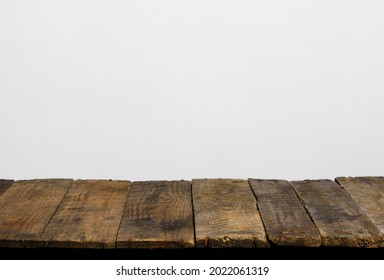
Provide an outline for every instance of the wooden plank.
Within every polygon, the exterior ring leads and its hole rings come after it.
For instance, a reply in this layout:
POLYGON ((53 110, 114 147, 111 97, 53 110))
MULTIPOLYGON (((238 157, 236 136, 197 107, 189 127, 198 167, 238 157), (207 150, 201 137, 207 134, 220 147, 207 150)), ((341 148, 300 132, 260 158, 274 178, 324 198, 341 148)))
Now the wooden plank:
POLYGON ((46 241, 49 247, 82 248, 115 248, 116 238, 124 209, 130 185, 130 181, 94 180, 77 180, 71 187, 51 221, 48 225, 42 236, 42 240, 46 241))
POLYGON ((191 197, 191 183, 187 181, 149 181, 145 182, 134 182, 129 193, 117 240, 117 248, 183 248, 194 247, 194 239, 193 216, 191 197))
POLYGON ((73 181, 64 179, 48 179, 46 180, 34 180, 18 181, 14 182, 8 190, 0 196, 0 247, 34 247, 42 245, 40 237, 48 223, 54 214, 73 181))
POLYGON ((15 180, 7 180, 1 179, 0 182, 0 196, 11 186, 14 181, 15 180))
POLYGON ((311 216, 321 235, 322 239, 322 244, 326 246, 368 247, 379 247, 382 240, 382 236, 377 228, 369 219, 361 209, 343 188, 331 180, 306 180, 304 181, 295 181, 291 183, 302 202, 311 216))
POLYGON ((302 246, 315 247, 321 245, 321 239, 318 231, 288 181, 282 180, 269 180, 249 179, 250 184, 256 196, 259 211, 267 233, 268 239, 273 243, 280 246, 302 246))
POLYGON ((365 213, 373 222, 384 235, 384 177, 339 177, 335 179, 351 196, 365 213))
POLYGON ((269 245, 257 207, 256 201, 248 182, 245 180, 221 179, 194 179, 192 183, 193 200, 195 219, 196 247, 244 247, 248 248, 257 247, 268 247, 269 245))

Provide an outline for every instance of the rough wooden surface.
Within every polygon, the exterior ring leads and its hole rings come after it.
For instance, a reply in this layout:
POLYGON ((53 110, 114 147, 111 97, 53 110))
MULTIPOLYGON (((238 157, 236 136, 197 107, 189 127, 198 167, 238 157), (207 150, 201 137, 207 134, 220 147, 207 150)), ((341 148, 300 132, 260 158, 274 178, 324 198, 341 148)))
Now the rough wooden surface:
POLYGON ((47 241, 49 247, 82 248, 114 248, 117 234, 124 209, 130 185, 129 181, 89 180, 77 180, 71 187, 51 221, 42 235, 42 240, 47 241))
POLYGON ((12 180, 4 180, 0 179, 0 196, 11 186, 14 181, 12 180))
POLYGON ((145 182, 134 182, 131 187, 126 205, 117 240, 117 248, 185 248, 194 247, 194 239, 193 216, 191 197, 191 183, 187 181, 149 181, 145 182))
POLYGON ((347 191, 360 207, 373 222, 384 235, 384 177, 339 177, 335 180, 347 191))
POLYGON ((291 183, 297 193, 311 216, 315 224, 319 230, 322 238, 322 244, 326 246, 370 247, 378 247, 381 243, 380 231, 370 220, 344 189, 334 182, 329 180, 307 180, 303 181, 295 181, 291 183))
POLYGON ((135 248, 246 247, 270 247, 269 241, 275 246, 317 246, 321 244, 327 246, 374 247, 384 247, 384 177, 338 177, 335 182, 328 180, 310 180, 289 182, 282 180, 267 180, 199 179, 191 181, 150 181, 129 183, 129 181, 83 180, 74 181, 70 179, 25 180, 21 181, 0 180, 0 247, 28 247, 135 248))
POLYGON ((48 179, 46 180, 36 180, 18 181, 14 182, 8 190, 0 196, 0 246, 13 247, 33 247, 40 246, 40 237, 48 223, 54 214, 73 181, 72 180, 48 179))
POLYGON ((288 181, 282 180, 267 180, 249 179, 250 184, 256 196, 259 210, 267 233, 268 239, 273 243, 280 246, 301 246, 314 247, 322 245, 320 235, 302 204, 288 181))
POLYGON ((264 229, 257 207, 256 201, 248 182, 244 180, 218 179, 196 179, 192 181, 192 189, 195 219, 196 247, 267 247, 269 246, 264 229))

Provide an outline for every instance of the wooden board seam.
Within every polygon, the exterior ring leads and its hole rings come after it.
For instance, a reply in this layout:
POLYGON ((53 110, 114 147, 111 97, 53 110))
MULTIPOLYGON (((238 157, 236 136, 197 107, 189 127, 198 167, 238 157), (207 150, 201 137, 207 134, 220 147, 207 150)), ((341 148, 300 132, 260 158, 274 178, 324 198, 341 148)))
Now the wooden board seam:
POLYGON ((245 248, 266 247, 270 246, 265 233, 264 225, 257 208, 257 202, 250 186, 248 180, 234 179, 193 179, 192 182, 196 226, 196 248, 220 248, 241 247, 245 248))
MULTIPOLYGON (((346 189, 341 185, 342 184, 338 182, 337 177, 336 179, 335 177, 334 182, 339 185, 352 200, 359 206, 360 209, 360 207, 350 194, 347 190, 348 189, 346 189)), ((362 180, 368 183, 369 183, 365 178, 361 178, 362 180)))
POLYGON ((196 232, 195 215, 194 202, 193 197, 192 182, 191 180, 190 187, 191 200, 192 212, 193 226, 194 242, 194 248, 196 248, 196 232))
POLYGON ((309 212, 305 203, 304 202, 298 194, 295 189, 292 185, 290 181, 288 181, 288 182, 290 186, 291 187, 298 198, 303 207, 304 208, 312 223, 318 232, 321 240, 321 245, 323 245, 323 238, 321 234, 320 230, 316 224, 313 218, 309 212))
POLYGON ((48 222, 45 226, 41 233, 40 237, 38 238, 42 241, 41 242, 45 244, 45 247, 48 247, 48 242, 46 239, 45 241, 41 239, 45 231, 55 215, 63 202, 65 199, 69 191, 72 187, 74 184, 75 180, 73 180, 71 184, 68 188, 62 199, 53 213, 48 222))
MULTIPOLYGON (((373 220, 367 215, 366 215, 365 211, 361 208, 359 203, 353 198, 346 188, 345 188, 341 185, 342 184, 338 182, 337 178, 335 178, 334 181, 336 183, 341 187, 346 194, 350 197, 366 216, 368 219, 370 221, 377 227, 374 221, 375 220, 373 220)), ((369 181, 364 177, 359 178, 367 183, 369 183, 369 181)))
MULTIPOLYGON (((258 202, 259 201, 256 194, 255 193, 250 183, 249 179, 249 177, 247 181, 248 183, 249 188, 250 186, 251 191, 255 198, 256 202, 256 207, 258 212, 260 216, 260 218, 262 223, 266 238, 268 243, 272 245, 274 243, 269 239, 269 235, 267 233, 266 227, 263 220, 259 207, 258 202)), ((256 240, 257 239, 253 239, 255 247, 257 247, 256 240)))
MULTIPOLYGON (((342 184, 338 179, 342 179, 344 178, 346 179, 351 178, 352 180, 357 178, 362 181, 369 185, 371 184, 371 183, 368 178, 370 177, 337 177, 333 180, 351 197, 351 198, 355 203, 362 211, 364 213, 365 213, 368 220, 372 222, 380 232, 382 232, 380 228, 376 223, 375 219, 366 213, 366 211, 360 206, 361 204, 356 200, 354 198, 349 192, 342 184)), ((381 239, 380 243, 384 244, 384 233, 381 233, 380 235, 381 239)))
POLYGON ((291 184, 300 196, 304 202, 304 205, 310 214, 319 230, 322 240, 322 245, 327 246, 366 247, 376 247, 381 245, 377 241, 379 230, 375 224, 369 219, 363 210, 349 194, 345 189, 340 187, 335 181, 328 180, 314 180, 292 181, 291 184))
MULTIPOLYGON (((130 193, 132 188, 131 187, 134 182, 129 181, 130 185, 129 189, 127 193, 124 206, 121 216, 119 226, 116 233, 115 242, 114 241, 115 245, 114 247, 117 248, 117 241, 120 230, 120 229, 122 222, 125 210, 127 205, 129 193, 130 193)), ((106 244, 103 244, 103 250, 105 245, 106 244)))

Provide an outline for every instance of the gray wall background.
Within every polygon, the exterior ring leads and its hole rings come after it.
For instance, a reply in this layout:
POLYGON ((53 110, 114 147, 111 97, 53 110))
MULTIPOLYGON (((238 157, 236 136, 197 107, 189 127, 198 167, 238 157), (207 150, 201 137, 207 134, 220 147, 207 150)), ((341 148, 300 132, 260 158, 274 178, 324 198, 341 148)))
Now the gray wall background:
POLYGON ((367 0, 282 1, 207 0, 181 1, 138 1, 92 0, 42 1, 15 0, 0 2, 0 177, 17 179, 57 177, 129 179, 134 180, 195 178, 208 177, 305 179, 309 178, 331 178, 342 175, 384 175, 384 96, 384 2, 367 0))

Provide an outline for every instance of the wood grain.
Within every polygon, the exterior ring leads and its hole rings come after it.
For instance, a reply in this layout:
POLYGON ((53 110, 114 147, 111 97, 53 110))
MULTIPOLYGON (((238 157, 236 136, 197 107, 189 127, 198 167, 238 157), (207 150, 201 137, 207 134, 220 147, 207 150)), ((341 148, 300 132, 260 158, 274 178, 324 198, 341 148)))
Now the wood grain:
POLYGON ((0 182, 0 196, 11 186, 14 181, 15 180, 5 180, 1 179, 0 182))
POLYGON ((273 243, 280 246, 300 246, 315 247, 321 245, 321 240, 319 232, 311 220, 308 214, 294 191, 288 181, 282 180, 267 180, 249 179, 250 184, 257 198, 258 208, 267 233, 268 239, 273 243))
POLYGON ((368 247, 379 247, 382 239, 380 232, 377 227, 373 224, 353 199, 349 196, 347 192, 334 182, 330 180, 307 180, 303 181, 295 181, 291 183, 302 202, 311 216, 321 235, 322 239, 322 244, 326 246, 368 247))
POLYGON ((144 182, 134 182, 129 193, 126 205, 117 240, 117 248, 185 248, 194 247, 194 239, 193 216, 191 197, 191 183, 187 181, 148 181, 144 182))
POLYGON ((264 228, 257 208, 256 200, 247 180, 220 179, 194 179, 192 183, 193 200, 195 219, 196 247, 244 247, 248 248, 257 247, 269 247, 264 228))
POLYGON ((54 214, 73 181, 64 179, 48 179, 46 180, 35 180, 17 181, 12 184, 7 191, 0 196, 0 246, 5 247, 35 247, 41 245, 41 235, 50 220, 54 214))
POLYGON ((130 185, 130 181, 94 180, 77 180, 71 187, 60 206, 42 236, 42 240, 46 241, 49 247, 82 248, 115 248, 116 238, 124 209, 130 185))
POLYGON ((384 235, 384 177, 339 177, 335 179, 351 196, 365 213, 373 222, 384 235))

